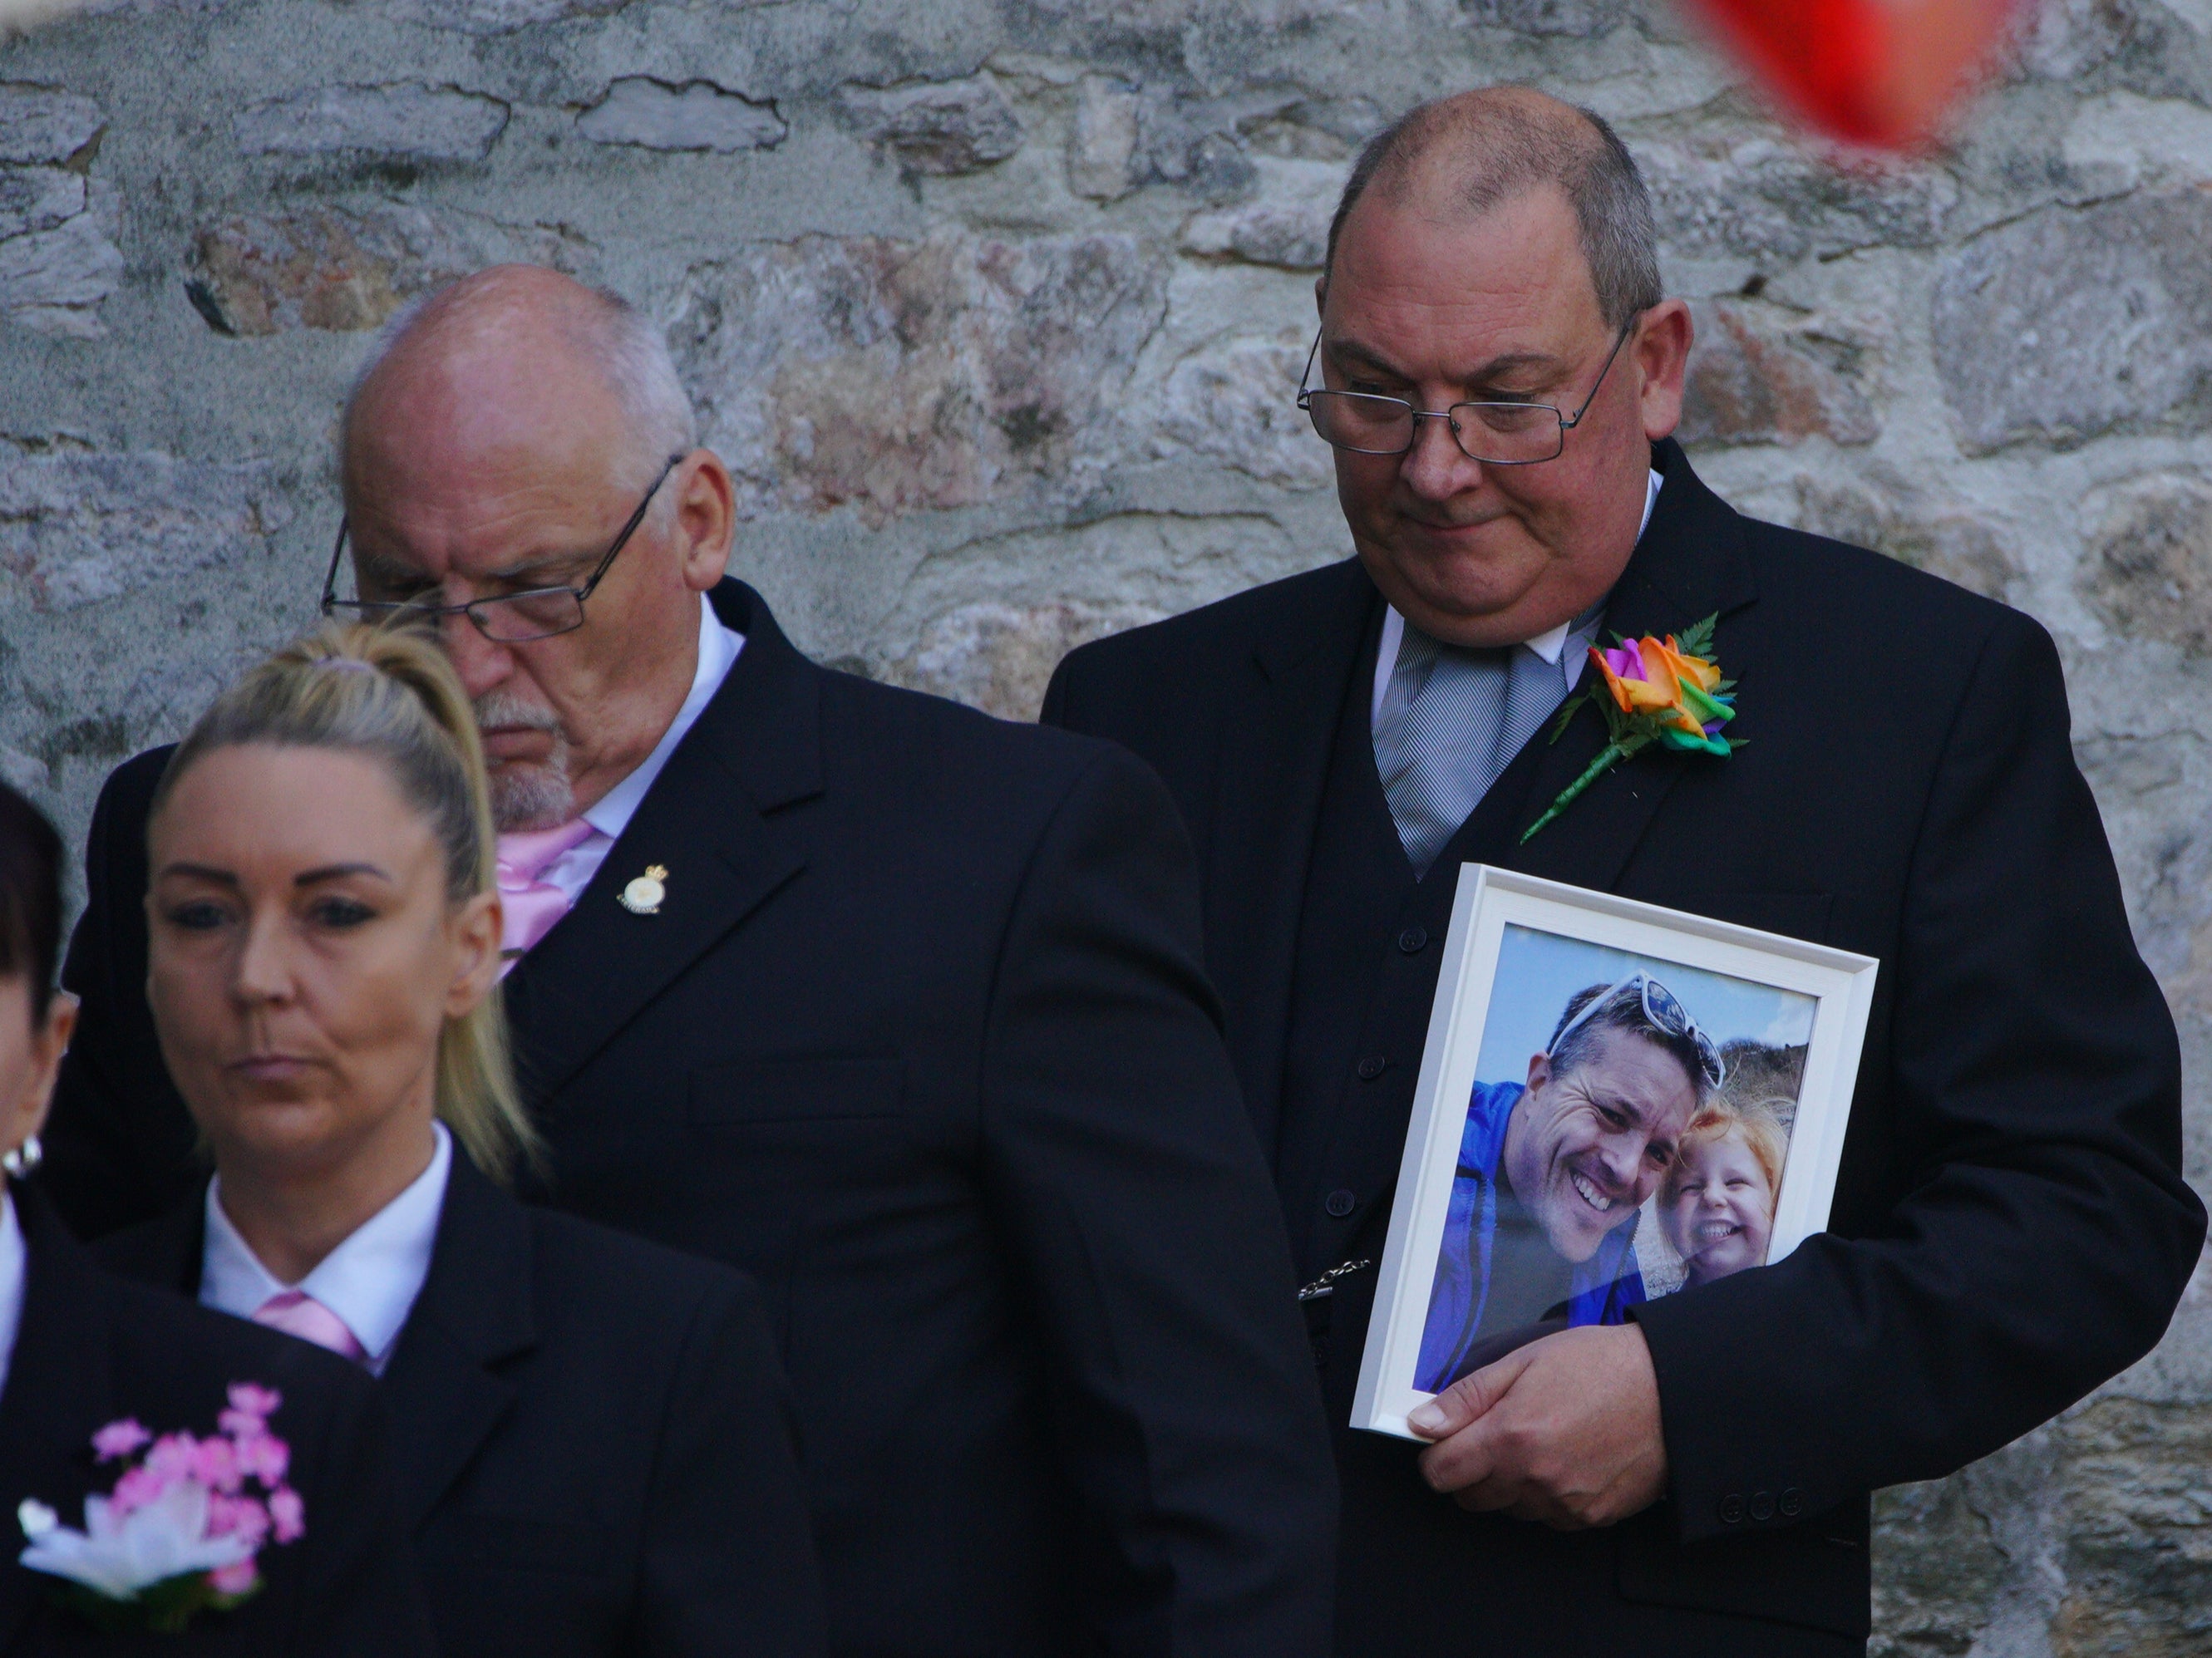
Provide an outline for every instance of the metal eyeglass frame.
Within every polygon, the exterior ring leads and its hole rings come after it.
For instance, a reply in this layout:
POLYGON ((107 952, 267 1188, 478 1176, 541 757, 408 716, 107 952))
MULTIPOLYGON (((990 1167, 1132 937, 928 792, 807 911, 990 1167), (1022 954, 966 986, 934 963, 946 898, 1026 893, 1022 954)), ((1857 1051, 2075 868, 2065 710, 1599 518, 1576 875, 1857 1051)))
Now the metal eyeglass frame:
POLYGON ((447 616, 465 615, 483 637, 498 644, 524 643, 562 635, 583 626, 583 607, 642 522, 660 486, 686 456, 673 453, 581 587, 556 585, 474 599, 458 604, 428 604, 409 601, 379 601, 337 598, 334 580, 348 544, 349 519, 343 517, 320 602, 321 614, 327 617, 342 610, 380 624, 404 616, 405 622, 430 624, 447 616), (478 611, 480 607, 499 607, 564 593, 575 599, 577 619, 566 626, 514 638, 502 638, 494 633, 478 611))
POLYGON ((1717 1046, 1692 1017, 1674 993, 1644 970, 1639 970, 1616 982, 1590 1001, 1560 1029, 1545 1051, 1547 1060, 1554 1056, 1569 1035, 1626 989, 1640 982, 1642 1008, 1646 1019, 1653 1028, 1671 1035, 1688 1037, 1697 1048, 1706 1081, 1716 1090, 1724 1086, 1728 1070, 1717 1046), (1663 999, 1659 1007, 1654 1008, 1653 992, 1663 999))
POLYGON ((1296 405, 1313 420, 1312 399, 1316 395, 1398 404, 1407 411, 1412 422, 1407 444, 1394 449, 1364 449, 1337 442, 1314 428, 1332 447, 1358 454, 1402 455, 1410 452, 1417 445, 1422 420, 1444 420, 1449 427, 1455 444, 1468 459, 1483 465, 1512 466, 1543 464, 1564 453, 1565 434, 1581 422, 1602 385, 1620 350, 1634 330, 1643 313, 1638 312, 1622 326, 1589 393, 1571 417, 1552 404, 1505 401, 1472 401, 1452 404, 1442 411, 1422 410, 1406 399, 1375 394, 1340 392, 1306 386, 1325 328, 1318 330, 1300 379, 1296 405), (1544 410, 1553 416, 1558 427, 1558 445, 1551 455, 1522 459, 1498 459, 1478 455, 1468 448, 1456 410, 1486 408, 1508 408, 1522 410, 1544 410))

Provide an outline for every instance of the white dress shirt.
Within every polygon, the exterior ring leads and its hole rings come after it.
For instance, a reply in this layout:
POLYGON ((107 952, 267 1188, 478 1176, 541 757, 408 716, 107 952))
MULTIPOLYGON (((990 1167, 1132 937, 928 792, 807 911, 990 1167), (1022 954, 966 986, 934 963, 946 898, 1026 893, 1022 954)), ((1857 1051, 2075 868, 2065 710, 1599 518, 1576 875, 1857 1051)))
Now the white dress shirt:
POLYGON ((581 816, 595 832, 554 860, 539 878, 562 890, 571 908, 589 884, 673 752, 722 684, 746 641, 743 635, 721 625, 707 596, 702 593, 700 633, 696 667, 691 689, 656 747, 637 768, 581 816))
MULTIPOLYGON (((1371 691, 1370 730, 1380 726, 1385 696, 1404 636, 1405 617, 1393 606, 1388 606, 1378 649, 1378 659, 1371 691)), ((1573 625, 1571 620, 1522 643, 1547 664, 1557 665, 1573 625)), ((1638 538, 1649 523, 1665 479, 1653 469, 1648 472, 1646 499, 1638 538)), ((1579 656, 1566 669, 1566 687, 1571 694, 1579 677, 1584 659, 1579 656)))
POLYGON ((346 1238, 296 1284, 282 1282, 268 1271, 231 1223, 220 1203, 220 1175, 210 1181, 205 1198, 204 1245, 199 1298, 201 1304, 248 1319, 272 1297, 297 1289, 341 1319, 366 1351, 368 1369, 380 1376, 428 1272, 453 1156, 451 1137, 443 1123, 433 1123, 436 1145, 429 1165, 416 1180, 346 1238))
POLYGON ((4 1388, 19 1331, 23 1304, 27 1264, 26 1248, 11 1196, 7 1192, 4 1181, 0 1181, 0 1389, 4 1388))

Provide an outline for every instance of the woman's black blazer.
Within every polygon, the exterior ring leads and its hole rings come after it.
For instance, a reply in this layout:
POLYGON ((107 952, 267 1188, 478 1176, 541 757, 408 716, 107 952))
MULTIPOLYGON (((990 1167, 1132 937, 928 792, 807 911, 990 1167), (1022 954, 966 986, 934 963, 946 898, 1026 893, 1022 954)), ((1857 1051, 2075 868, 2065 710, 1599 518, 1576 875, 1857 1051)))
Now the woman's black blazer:
POLYGON ((33 1184, 14 1188, 27 1254, 24 1303, 0 1405, 0 1653, 9 1658, 82 1658, 137 1653, 193 1658, 425 1658, 434 1650, 424 1597, 402 1527, 389 1472, 392 1447, 378 1391, 364 1373, 315 1347, 102 1273, 54 1215, 33 1184), (153 1432, 215 1433, 232 1382, 258 1382, 283 1395, 270 1430, 290 1446, 289 1482, 303 1497, 307 1531, 296 1542, 261 1551, 262 1591, 233 1610, 203 1612, 179 1635, 108 1637, 56 1600, 57 1579, 22 1568, 15 1510, 26 1497, 55 1508, 64 1524, 82 1527, 83 1497, 112 1488, 116 1467, 96 1466, 90 1438, 106 1423, 132 1417, 153 1432))
MULTIPOLYGON (((428 1275, 382 1380, 403 1514, 412 1533, 441 1650, 469 1658, 609 1658, 612 1654, 670 1658, 811 1658, 823 1649, 823 1612, 781 1373, 757 1291, 743 1275, 568 1217, 526 1207, 479 1173, 457 1147, 428 1275)), ((204 1239, 204 1198, 99 1244, 112 1269, 168 1289, 197 1294, 204 1239)))

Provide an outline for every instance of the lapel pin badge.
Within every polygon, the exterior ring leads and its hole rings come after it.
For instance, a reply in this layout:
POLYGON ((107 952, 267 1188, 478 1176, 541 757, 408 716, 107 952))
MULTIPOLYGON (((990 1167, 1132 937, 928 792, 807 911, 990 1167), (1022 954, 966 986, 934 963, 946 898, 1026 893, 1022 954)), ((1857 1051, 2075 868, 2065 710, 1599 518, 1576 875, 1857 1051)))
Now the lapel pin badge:
POLYGON ((667 868, 656 864, 648 865, 643 874, 629 881, 618 896, 618 902, 632 914, 642 915, 657 914, 666 895, 667 868))

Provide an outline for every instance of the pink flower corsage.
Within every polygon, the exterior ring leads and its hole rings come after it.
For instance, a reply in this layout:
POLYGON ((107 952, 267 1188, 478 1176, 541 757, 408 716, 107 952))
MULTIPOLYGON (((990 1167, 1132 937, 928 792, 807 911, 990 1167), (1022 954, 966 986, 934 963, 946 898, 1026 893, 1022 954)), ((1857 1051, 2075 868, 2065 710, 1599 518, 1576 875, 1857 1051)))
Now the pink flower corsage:
POLYGON ((83 1531, 62 1525, 53 1508, 26 1497, 16 1512, 28 1546, 18 1558, 23 1566, 61 1579, 60 1597, 103 1628, 116 1632, 179 1633, 200 1610, 234 1607, 260 1589, 258 1555, 264 1545, 290 1543, 305 1533, 303 1501, 286 1482, 289 1449, 266 1425, 283 1401, 280 1394, 249 1382, 231 1385, 217 1433, 201 1439, 182 1431, 157 1436, 133 1418, 120 1419, 97 1430, 91 1443, 99 1463, 120 1465, 110 1494, 85 1497, 83 1531))

